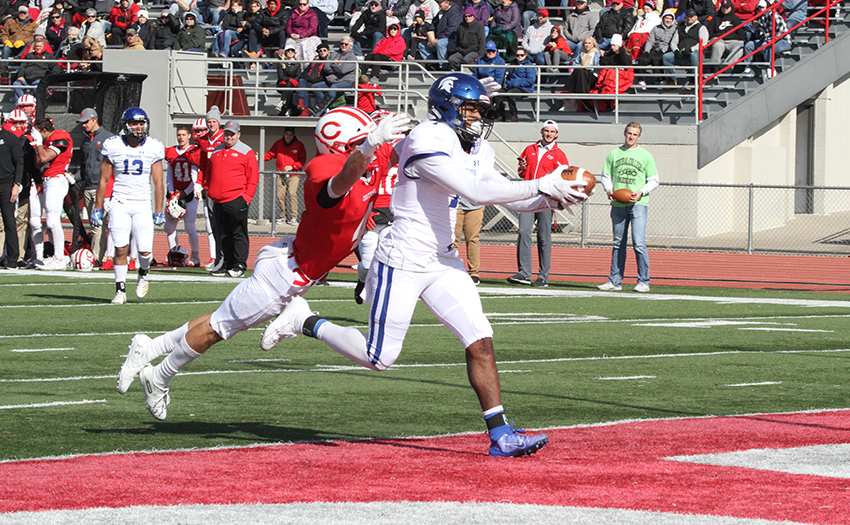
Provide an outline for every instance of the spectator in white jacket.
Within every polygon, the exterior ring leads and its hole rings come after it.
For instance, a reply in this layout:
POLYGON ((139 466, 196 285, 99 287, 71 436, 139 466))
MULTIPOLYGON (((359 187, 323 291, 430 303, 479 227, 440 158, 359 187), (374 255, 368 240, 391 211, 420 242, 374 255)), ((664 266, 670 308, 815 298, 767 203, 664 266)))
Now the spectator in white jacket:
POLYGON ((552 25, 548 18, 549 14, 547 9, 542 8, 537 11, 536 21, 525 30, 523 37, 523 47, 527 52, 529 60, 534 64, 539 65, 545 65, 545 59, 546 55, 544 51, 546 42, 551 33, 552 25))

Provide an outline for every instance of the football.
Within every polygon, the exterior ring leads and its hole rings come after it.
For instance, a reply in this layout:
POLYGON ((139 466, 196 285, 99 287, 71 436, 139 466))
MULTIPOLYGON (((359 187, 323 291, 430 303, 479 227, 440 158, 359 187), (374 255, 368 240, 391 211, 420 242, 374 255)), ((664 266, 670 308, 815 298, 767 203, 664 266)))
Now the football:
POLYGON ((614 200, 620 203, 630 203, 631 198, 634 192, 626 188, 622 188, 613 192, 613 196, 614 200))
POLYGON ((591 195, 596 184, 596 177, 588 171, 576 166, 572 166, 560 172, 562 179, 571 181, 583 179, 587 184, 580 190, 587 195, 591 195))

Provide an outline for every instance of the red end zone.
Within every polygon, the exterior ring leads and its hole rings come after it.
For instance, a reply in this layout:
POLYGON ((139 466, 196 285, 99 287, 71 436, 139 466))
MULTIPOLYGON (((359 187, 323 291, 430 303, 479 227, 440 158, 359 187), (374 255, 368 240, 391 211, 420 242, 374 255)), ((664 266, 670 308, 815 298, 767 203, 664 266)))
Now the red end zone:
POLYGON ((548 431, 552 443, 532 457, 498 460, 485 455, 488 443, 484 434, 425 439, 317 443, 249 448, 147 454, 134 453, 0 464, 0 512, 158 505, 315 502, 429 501, 490 502, 626 509, 832 524, 850 524, 850 479, 685 463, 663 459, 668 457, 759 449, 779 449, 850 442, 850 410, 812 413, 650 421, 548 431))

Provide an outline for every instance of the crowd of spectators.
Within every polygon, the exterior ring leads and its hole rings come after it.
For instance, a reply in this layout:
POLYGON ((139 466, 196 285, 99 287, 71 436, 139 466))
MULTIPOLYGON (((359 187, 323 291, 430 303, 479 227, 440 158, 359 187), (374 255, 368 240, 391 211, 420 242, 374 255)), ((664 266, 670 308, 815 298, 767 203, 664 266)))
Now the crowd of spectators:
MULTIPOLYGON (((431 70, 456 70, 471 66, 479 77, 492 76, 503 83, 503 92, 518 93, 533 91, 538 80, 554 86, 555 91, 574 93, 606 93, 604 66, 642 66, 638 83, 685 84, 694 77, 673 66, 695 66, 699 61, 700 40, 706 46, 703 58, 709 72, 749 54, 770 41, 774 25, 778 33, 799 23, 806 15, 809 0, 784 0, 771 16, 758 16, 772 5, 770 0, 605 0, 605 8, 584 0, 562 0, 551 16, 544 0, 190 0, 174 0, 153 17, 132 0, 116 0, 109 12, 99 12, 93 0, 55 0, 42 10, 17 0, 0 13, 0 57, 25 59, 16 72, 6 60, 0 68, 0 82, 22 86, 15 91, 17 99, 47 73, 59 69, 97 71, 104 47, 198 51, 218 58, 241 57, 247 67, 277 67, 281 99, 275 111, 289 115, 317 115, 338 101, 337 94, 359 83, 351 60, 364 59, 371 64, 359 69, 370 76, 365 83, 376 86, 404 60, 422 61, 431 70), (342 22, 347 35, 337 45, 328 41, 328 25, 342 22), (523 66, 544 66, 546 75, 521 70, 523 66), (309 86, 325 90, 308 93, 309 86)), ((753 62, 771 61, 771 47, 747 58, 737 72, 755 76, 753 62)), ((500 101, 507 106, 502 118, 514 120, 516 95, 500 101)), ((790 33, 776 43, 776 53, 788 51, 792 44, 790 33)), ((624 75, 626 90, 635 76, 624 75)), ((763 72, 767 78, 776 73, 769 69, 763 72)))

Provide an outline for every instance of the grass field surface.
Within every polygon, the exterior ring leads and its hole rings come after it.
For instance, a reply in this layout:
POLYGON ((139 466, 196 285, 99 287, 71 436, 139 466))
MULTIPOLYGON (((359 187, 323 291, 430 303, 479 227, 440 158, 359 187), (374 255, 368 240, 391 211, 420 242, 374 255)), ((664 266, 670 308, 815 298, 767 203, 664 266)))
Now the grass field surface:
MULTIPOLYGON (((383 374, 360 368, 313 339, 302 337, 285 341, 269 352, 259 350, 260 326, 215 346, 172 381, 168 419, 159 423, 148 414, 138 382, 123 397, 115 391, 116 377, 134 332, 157 336, 199 315, 212 312, 239 280, 207 278, 205 271, 154 271, 149 295, 143 300, 135 299, 133 282, 128 282, 128 304, 117 307, 108 304, 114 292, 111 275, 20 272, 0 275, 0 307, 4 327, 0 340, 0 461, 81 454, 222 447, 302 441, 423 436, 485 432, 480 409, 467 380, 462 348, 453 335, 419 304, 397 365, 383 374)), ((485 281, 480 288, 484 309, 493 325, 505 408, 518 427, 543 429, 626 420, 836 409, 850 406, 846 377, 850 345, 850 297, 838 294, 654 286, 650 294, 598 292, 592 284, 554 283, 545 291, 485 281)), ((331 274, 331 285, 315 287, 306 295, 313 309, 337 323, 363 327, 368 307, 354 304, 350 274, 331 274)))

